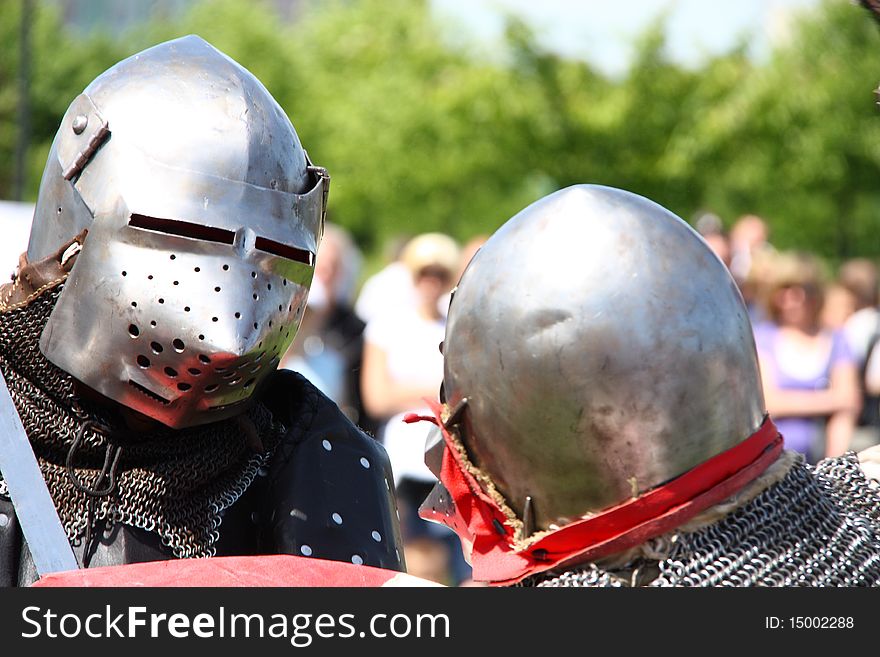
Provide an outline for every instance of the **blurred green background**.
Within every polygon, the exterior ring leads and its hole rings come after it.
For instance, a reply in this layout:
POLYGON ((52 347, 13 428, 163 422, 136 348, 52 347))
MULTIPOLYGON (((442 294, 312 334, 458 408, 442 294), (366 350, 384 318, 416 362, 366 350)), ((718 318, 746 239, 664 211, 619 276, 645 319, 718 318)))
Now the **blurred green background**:
MULTIPOLYGON (((845 0, 827 0, 795 22, 791 37, 759 63, 747 55, 745 44, 704 60, 697 69, 676 64, 669 56, 662 17, 638 38, 637 54, 625 76, 610 78, 588 62, 563 57, 544 49, 524 22, 509 18, 503 42, 490 52, 436 15, 425 0, 357 0, 296 3, 296 12, 280 12, 279 5, 245 0, 158 3, 144 20, 125 19, 126 28, 73 29, 57 2, 31 1, 26 83, 21 85, 22 0, 0 0, 0 198, 34 200, 50 143, 67 105, 96 75, 120 59, 156 43, 188 33, 197 33, 257 75, 288 113, 312 159, 331 172, 330 219, 350 229, 373 261, 391 237, 441 229, 462 240, 493 230, 527 204, 556 189, 583 181, 618 186, 649 197, 690 221, 701 211, 717 212, 728 226, 741 214, 756 213, 767 219, 775 247, 809 249, 832 263, 851 257, 880 255, 880 117, 873 91, 880 79, 880 32, 865 10, 845 0), (28 147, 17 157, 22 107, 27 109, 28 147)), ((91 12, 123 11, 112 2, 91 2, 91 12)))

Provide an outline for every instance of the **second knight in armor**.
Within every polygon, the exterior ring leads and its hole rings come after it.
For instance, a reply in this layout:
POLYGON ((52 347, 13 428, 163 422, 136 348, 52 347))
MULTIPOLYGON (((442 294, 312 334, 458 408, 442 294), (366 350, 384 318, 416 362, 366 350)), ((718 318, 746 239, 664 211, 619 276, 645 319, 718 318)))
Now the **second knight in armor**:
POLYGON ((471 558, 474 579, 497 585, 583 586, 816 586, 880 585, 880 485, 853 453, 811 466, 788 450, 765 409, 753 335, 744 304, 726 268, 694 230, 668 210, 636 194, 606 187, 580 184, 549 195, 514 216, 481 248, 465 271, 451 301, 443 350, 445 400, 436 406, 436 427, 425 459, 441 481, 422 507, 423 516, 453 527, 471 558))

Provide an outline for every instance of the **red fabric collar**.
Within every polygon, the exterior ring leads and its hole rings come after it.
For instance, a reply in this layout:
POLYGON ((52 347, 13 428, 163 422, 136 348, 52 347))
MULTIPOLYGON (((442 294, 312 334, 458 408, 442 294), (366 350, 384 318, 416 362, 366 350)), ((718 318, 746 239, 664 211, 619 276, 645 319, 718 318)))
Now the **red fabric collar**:
POLYGON ((700 464, 671 481, 631 500, 609 508, 591 517, 573 522, 549 533, 522 550, 514 549, 514 530, 506 524, 508 518, 498 505, 483 489, 468 469, 458 447, 445 428, 441 418, 442 406, 432 401, 431 406, 436 418, 426 418, 439 425, 446 444, 440 478, 455 503, 459 522, 456 530, 464 539, 474 541, 471 559, 474 579, 498 585, 510 585, 530 576, 564 564, 593 560, 633 547, 673 529, 709 507, 732 495, 763 472, 782 452, 783 440, 768 415, 758 430, 744 441, 700 464))

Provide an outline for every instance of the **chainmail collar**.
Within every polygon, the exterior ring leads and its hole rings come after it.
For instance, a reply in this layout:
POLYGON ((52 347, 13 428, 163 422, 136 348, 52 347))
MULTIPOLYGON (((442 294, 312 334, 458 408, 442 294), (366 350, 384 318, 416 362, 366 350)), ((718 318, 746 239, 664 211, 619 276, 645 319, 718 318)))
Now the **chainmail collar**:
MULTIPOLYGON (((39 350, 39 337, 64 286, 60 281, 24 304, 0 311, 0 365, 69 539, 77 547, 91 531, 93 522, 122 523, 158 534, 176 557, 213 556, 223 512, 242 495, 271 456, 285 429, 260 402, 237 418, 183 430, 163 428, 143 435, 130 432, 116 411, 90 402, 78 395, 73 377, 51 364, 39 350), (247 444, 246 435, 257 436, 261 445, 256 451, 247 444)), ((0 477, 0 495, 9 496, 5 483, 0 477)))
POLYGON ((603 567, 593 563, 576 566, 562 572, 544 573, 524 580, 520 586, 573 587, 614 587, 637 586, 665 587, 694 586, 880 586, 880 483, 866 478, 855 453, 851 453, 809 466, 798 456, 783 478, 717 521, 689 531, 682 530, 656 538, 642 546, 640 554, 624 564, 603 567))

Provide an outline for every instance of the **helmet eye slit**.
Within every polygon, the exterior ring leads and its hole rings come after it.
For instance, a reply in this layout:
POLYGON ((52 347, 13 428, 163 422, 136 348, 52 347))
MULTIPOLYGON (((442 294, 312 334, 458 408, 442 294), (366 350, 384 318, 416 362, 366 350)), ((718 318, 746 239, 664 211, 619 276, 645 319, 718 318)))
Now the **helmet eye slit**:
POLYGON ((257 236, 255 242, 255 248, 289 260, 295 261, 310 266, 314 266, 315 255, 309 251, 281 243, 263 237, 257 236))
POLYGON ((135 228, 177 236, 195 240, 215 242, 230 245, 234 243, 235 233, 225 229, 201 225, 179 220, 159 218, 132 213, 129 220, 129 225, 135 228))

